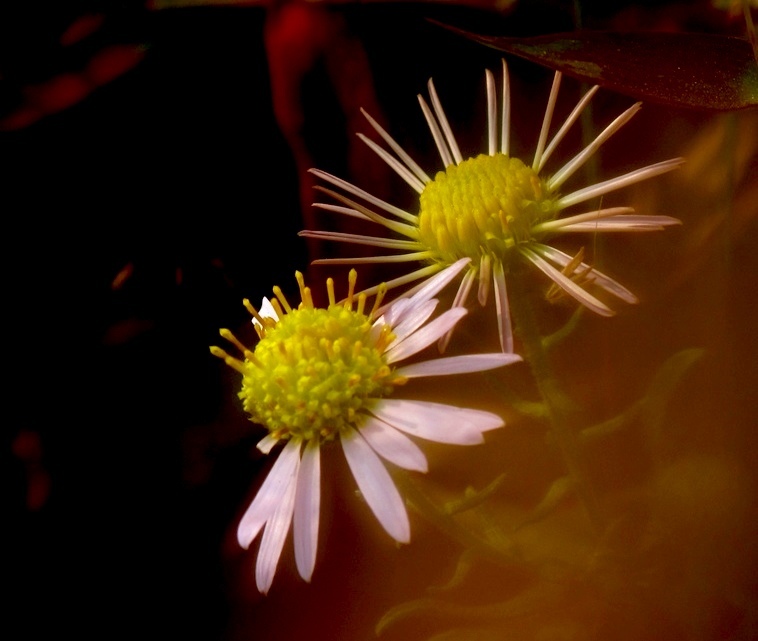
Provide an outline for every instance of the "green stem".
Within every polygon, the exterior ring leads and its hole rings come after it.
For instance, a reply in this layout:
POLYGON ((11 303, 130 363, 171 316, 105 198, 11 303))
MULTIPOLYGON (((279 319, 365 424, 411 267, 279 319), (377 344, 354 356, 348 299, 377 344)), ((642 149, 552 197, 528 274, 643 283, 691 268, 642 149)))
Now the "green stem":
POLYGON ((509 295, 511 312, 517 334, 523 344, 524 360, 530 367, 547 412, 551 434, 561 454, 571 480, 596 531, 601 531, 603 521, 595 492, 587 475, 583 452, 577 435, 572 428, 570 418, 571 410, 569 401, 553 374, 543 339, 539 331, 537 321, 529 299, 530 294, 523 285, 523 278, 517 277, 527 275, 521 274, 510 280, 509 295))

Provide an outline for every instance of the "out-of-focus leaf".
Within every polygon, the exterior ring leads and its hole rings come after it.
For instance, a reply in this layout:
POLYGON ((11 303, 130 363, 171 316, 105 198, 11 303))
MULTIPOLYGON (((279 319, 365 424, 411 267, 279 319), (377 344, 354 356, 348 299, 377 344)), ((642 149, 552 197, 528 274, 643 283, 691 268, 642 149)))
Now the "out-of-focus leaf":
POLYGON ((660 436, 661 427, 670 398, 683 377, 696 362, 704 355, 705 351, 700 348, 687 348, 672 355, 663 363, 654 376, 644 396, 622 413, 613 418, 582 430, 580 437, 583 442, 588 442, 603 436, 612 434, 627 427, 641 415, 648 431, 650 437, 657 441, 660 436))
POLYGON ((521 57, 564 73, 575 78, 611 89, 638 99, 678 107, 723 111, 735 110, 758 106, 758 68, 750 43, 740 38, 709 34, 682 33, 585 31, 520 38, 484 36, 442 24, 445 28, 493 48, 521 57))
POLYGON ((478 491, 471 487, 466 488, 464 497, 448 502, 445 506, 445 512, 448 514, 455 514, 469 510, 478 506, 496 492, 506 479, 507 474, 501 474, 491 482, 483 489, 478 491))
POLYGON ((575 484, 569 476, 564 476, 555 480, 548 489, 540 502, 516 529, 518 529, 530 523, 536 522, 544 518, 554 511, 563 501, 573 493, 575 484))
POLYGON ((393 607, 382 616, 375 628, 376 635, 380 636, 391 627, 402 622, 417 618, 426 618, 443 625, 468 626, 473 624, 484 628, 495 622, 499 623, 502 630, 502 622, 513 620, 523 617, 533 617, 541 612, 550 612, 563 603, 566 593, 574 588, 571 584, 549 581, 541 581, 514 595, 505 601, 475 605, 466 605, 458 603, 425 598, 406 602, 393 607))

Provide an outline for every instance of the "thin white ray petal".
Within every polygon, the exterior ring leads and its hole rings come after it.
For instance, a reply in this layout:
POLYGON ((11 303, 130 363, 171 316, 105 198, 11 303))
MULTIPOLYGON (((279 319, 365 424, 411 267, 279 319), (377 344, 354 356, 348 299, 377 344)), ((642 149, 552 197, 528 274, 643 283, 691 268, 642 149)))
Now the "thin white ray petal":
POLYGON ((408 543, 410 539, 410 526, 405 505, 390 475, 377 455, 368 444, 356 431, 351 429, 348 433, 343 433, 340 439, 346 459, 358 486, 365 500, 380 523, 391 537, 401 543, 408 543))
MULTIPOLYGON (((441 264, 436 263, 419 269, 413 272, 391 280, 379 285, 374 286, 360 291, 370 297, 375 294, 384 286, 388 290, 410 283, 417 280, 426 278, 426 280, 420 283, 404 294, 410 295, 424 287, 431 278, 427 278, 435 274, 444 268, 441 264)), ((320 259, 312 262, 312 264, 325 263, 329 263, 328 259, 320 259)), ((384 306, 377 311, 377 316, 381 315, 389 306, 384 306)))
POLYGON ((498 416, 489 412, 424 401, 385 398, 377 401, 368 408, 378 418, 399 430, 416 437, 442 443, 465 445, 473 445, 483 442, 483 433, 503 426, 505 422, 498 416))
POLYGON ((564 137, 599 88, 596 84, 582 97, 564 123, 549 144, 542 156, 537 171, 541 170, 557 146, 564 137))
POLYGON ((535 154, 532 167, 536 171, 541 165, 541 160, 545 147, 560 86, 562 76, 561 72, 556 72, 554 77, 548 102, 546 108, 535 154))
POLYGON ((320 444, 316 439, 309 441, 306 446, 301 460, 297 483, 293 521, 295 558, 299 574, 305 581, 310 582, 314 570, 317 551, 320 509, 320 444))
POLYGON ((522 360, 521 356, 511 353, 488 353, 439 358, 421 362, 399 368, 395 371, 396 375, 409 378, 458 374, 475 372, 488 370, 508 365, 522 360))
POLYGON ((402 341, 396 344, 385 352, 385 359, 387 363, 394 363, 405 359, 417 353, 436 341, 453 327, 468 311, 464 308, 456 308, 447 311, 402 341))
POLYGON ((290 475, 286 480, 286 487, 271 518, 266 523, 257 557, 256 568, 256 583, 260 592, 266 594, 271 586, 282 550, 288 534, 292 521, 300 460, 298 455, 295 459, 295 465, 290 475))
POLYGON ((388 324, 392 327, 398 324, 403 316, 404 309, 410 304, 410 300, 404 297, 396 299, 382 308, 378 316, 379 320, 376 323, 388 324))
POLYGON ((280 454, 261 487, 240 521, 237 532, 238 541, 241 547, 247 549, 255 538, 264 524, 271 518, 275 510, 280 503, 295 472, 299 461, 299 455, 300 443, 290 439, 280 454))
POLYGON ((375 130, 384 139, 407 166, 418 178, 422 182, 426 184, 432 180, 424 171, 396 141, 361 107, 361 112, 375 130))
MULTIPOLYGON (((477 273, 475 269, 469 268, 462 279, 451 307, 465 307, 466 303, 474 282, 476 279, 477 273)), ((440 340, 438 344, 439 353, 443 353, 446 349, 453 334, 454 329, 446 333, 440 340)))
POLYGON ((622 216, 591 222, 588 221, 579 223, 566 225, 559 230, 563 233, 578 232, 640 232, 661 231, 666 228, 664 227, 682 223, 675 218, 668 221, 663 221, 649 220, 655 217, 642 215, 640 216, 622 216))
POLYGON ((424 245, 416 241, 391 239, 382 237, 378 237, 337 232, 333 232, 306 230, 299 231, 297 236, 322 240, 351 243, 392 249, 410 251, 421 249, 424 245))
POLYGON ((676 158, 657 163, 650 166, 638 169, 618 177, 578 190, 560 198, 555 205, 559 208, 566 208, 593 198, 659 175, 680 167, 685 161, 681 158, 676 158))
POLYGON ((453 159, 441 130, 430 108, 422 96, 418 94, 418 100, 436 145, 442 161, 445 168, 453 164, 453 159))
MULTIPOLYGON (((593 268, 590 273, 593 283, 626 302, 630 304, 635 304, 640 301, 632 292, 613 279, 593 268)), ((532 249, 545 258, 553 261, 561 267, 565 267, 573 259, 570 255, 550 246, 539 244, 533 244, 532 249)), ((575 268, 577 271, 584 271, 590 269, 589 265, 583 262, 575 268)))
POLYGON ((402 433, 376 418, 368 416, 358 431, 373 449, 380 456, 403 469, 426 473, 428 469, 427 459, 422 451, 415 443, 402 433))
POLYGON ((309 169, 310 173, 368 202, 399 218, 411 223, 415 224, 417 220, 416 216, 378 198, 351 183, 318 169, 309 169))
POLYGON ((430 78, 427 85, 435 114, 445 135, 446 140, 456 163, 460 164, 463 159, 450 125, 443 109, 432 80, 430 78))
POLYGON ((477 275, 476 270, 469 268, 463 278, 452 305, 452 307, 465 307, 467 301, 474 282, 475 282, 477 275))
POLYGON ((413 306, 411 313, 403 314, 401 321, 393 326, 393 333, 396 337, 388 347, 390 348, 406 339, 411 334, 424 324, 433 313, 437 306, 439 301, 436 299, 431 299, 418 306, 413 306))
MULTIPOLYGON (((470 258, 463 258, 450 265, 443 268, 442 264, 435 264, 413 273, 420 275, 403 282, 411 282, 418 279, 423 275, 434 274, 433 276, 403 293, 403 298, 410 299, 408 304, 403 307, 402 313, 395 314, 390 324, 394 325, 401 321, 404 315, 413 313, 415 308, 432 298, 456 277, 464 267, 470 263, 470 258)), ((383 315, 394 302, 386 305, 377 310, 377 315, 383 315)), ((399 279, 387 282, 387 288, 390 289, 399 279)), ((366 290, 367 295, 374 294, 378 288, 366 290)))
POLYGON ((337 213, 364 220, 367 220, 372 222, 376 222, 367 216, 356 210, 351 208, 325 203, 313 203, 312 206, 319 209, 337 213))
POLYGON ((490 156, 494 156, 497 152, 497 119, 496 115, 497 107, 497 100, 494 76, 489 70, 486 70, 487 113, 488 133, 488 152, 490 156))
POLYGON ((420 194, 424 188, 424 183, 419 180, 407 167, 376 143, 363 134, 359 133, 356 135, 368 146, 412 188, 420 194))
POLYGON ((638 102, 621 114, 609 125, 586 147, 547 181, 548 189, 552 192, 556 190, 588 160, 597 150, 602 144, 606 141, 633 117, 641 107, 642 102, 638 102))
POLYGON ((634 209, 630 207, 614 207, 612 208, 600 209, 585 213, 543 222, 533 226, 531 230, 532 235, 547 232, 555 232, 562 231, 563 227, 583 222, 589 221, 594 222, 604 218, 625 215, 633 213, 634 209))
POLYGON ((411 225, 388 219, 339 193, 319 185, 313 188, 326 194, 348 206, 350 208, 363 214, 371 220, 393 231, 412 239, 418 238, 418 230, 415 225, 411 225))
POLYGON ((493 272, 493 278, 500 343, 504 353, 509 354, 513 353, 514 349, 514 344, 511 320, 503 265, 500 260, 496 260, 493 272))
POLYGON ((503 58, 502 62, 503 78, 503 96, 502 111, 501 134, 501 152, 507 156, 509 153, 510 122, 510 87, 508 70, 506 62, 503 58))
POLYGON ((431 251, 418 252, 395 255, 391 255, 364 257, 340 258, 320 259, 312 261, 312 264, 339 264, 344 265, 374 263, 395 263, 423 261, 433 256, 431 251))
POLYGON ((479 276, 478 301, 482 306, 486 305, 488 299, 491 274, 491 258, 489 254, 483 254, 480 259, 479 276))
POLYGON ((591 295, 580 286, 562 273, 529 248, 523 247, 519 247, 520 253, 524 256, 566 292, 581 303, 597 314, 604 316, 612 316, 615 312, 608 307, 598 299, 591 295))
POLYGON ((416 292, 411 297, 411 304, 414 305, 422 304, 424 301, 432 298, 451 282, 470 262, 470 258, 461 258, 454 263, 448 266, 431 278, 416 292))
POLYGON ((269 433, 258 442, 256 446, 258 450, 265 454, 269 454, 275 445, 281 442, 282 440, 273 438, 269 433))

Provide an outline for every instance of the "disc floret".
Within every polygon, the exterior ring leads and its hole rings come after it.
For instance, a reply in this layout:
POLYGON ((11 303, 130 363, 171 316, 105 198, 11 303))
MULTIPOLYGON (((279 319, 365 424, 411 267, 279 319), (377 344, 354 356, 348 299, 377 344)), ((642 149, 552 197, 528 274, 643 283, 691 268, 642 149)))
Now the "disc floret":
POLYGON ((544 181, 535 170, 527 166, 519 159, 500 153, 492 156, 483 154, 449 166, 436 174, 435 179, 426 184, 420 196, 419 229, 419 240, 432 250, 435 259, 446 265, 462 257, 470 257, 476 265, 485 253, 504 258, 515 245, 532 241, 532 229, 536 224, 555 219, 560 211, 556 204, 557 199, 548 197, 549 191, 544 181))
POLYGON ((370 400, 390 395, 394 385, 404 382, 385 361, 383 353, 394 337, 388 325, 373 326, 372 313, 364 313, 366 295, 353 296, 356 275, 354 269, 350 275, 350 294, 344 303, 335 302, 333 280, 326 281, 330 302, 326 308, 316 307, 300 273, 296 273, 302 301, 296 308, 291 307, 279 288, 273 288, 276 296, 267 312, 255 310, 246 300, 246 305, 252 314, 260 339, 254 350, 247 349, 227 330, 222 330, 222 335, 238 346, 246 357, 244 361, 231 357, 218 347, 212 351, 244 375, 239 396, 252 421, 265 426, 273 439, 331 440, 348 428, 355 427, 370 400))

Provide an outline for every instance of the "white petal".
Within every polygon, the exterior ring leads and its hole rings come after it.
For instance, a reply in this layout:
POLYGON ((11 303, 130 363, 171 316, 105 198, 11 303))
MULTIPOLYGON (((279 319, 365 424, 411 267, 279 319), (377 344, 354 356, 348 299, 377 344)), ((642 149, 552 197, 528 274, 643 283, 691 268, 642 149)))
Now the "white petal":
POLYGON ((558 209, 566 208, 593 198, 670 171, 679 167, 685 162, 682 158, 676 158, 638 169, 618 177, 580 189, 560 198, 555 204, 558 209))
POLYGON ((491 272, 491 258, 489 254, 483 254, 480 259, 479 274, 479 279, 478 298, 480 305, 485 306, 488 300, 491 272))
POLYGON ((582 97, 559 130, 555 135, 542 156, 539 164, 538 171, 542 169, 552 153, 589 102, 599 88, 596 84, 582 97))
MULTIPOLYGON (((458 307, 465 307, 469 295, 473 284, 476 279, 477 273, 475 269, 469 269, 464 275, 462 279, 452 305, 453 308, 458 307)), ((450 330, 439 340, 438 347, 440 353, 444 354, 454 331, 450 330)))
MULTIPOLYGON (((260 592, 266 594, 271 586, 279 559, 292 522, 300 459, 298 455, 295 459, 295 465, 286 481, 285 490, 272 516, 266 524, 258 554, 256 565, 256 583, 260 592)), ((296 451, 300 450, 298 445, 296 451)))
POLYGON ((439 358, 421 362, 400 368, 395 371, 396 375, 410 378, 430 376, 448 375, 483 371, 509 365, 522 360, 521 356, 511 353, 489 353, 439 358))
POLYGON ((638 102, 622 113, 609 125, 588 145, 578 154, 547 181, 548 188, 552 193, 556 190, 572 175, 596 152, 598 148, 631 119, 641 107, 642 102, 638 102))
POLYGON ((680 220, 665 216, 650 216, 640 215, 636 216, 625 215, 621 216, 610 217, 600 220, 565 224, 560 227, 561 232, 614 232, 637 232, 660 231, 667 226, 682 224, 680 220))
POLYGON ((545 147, 559 90, 562 76, 561 72, 556 72, 554 78, 544 116, 537 147, 535 153, 532 168, 537 172, 542 163, 541 161, 545 147))
POLYGON ((377 455, 363 438, 354 429, 342 435, 340 440, 350 469, 363 496, 374 514, 389 535, 402 544, 410 541, 410 526, 405 505, 390 475, 377 455))
POLYGON ((590 221, 594 223, 604 218, 606 218, 634 213, 634 209, 630 207, 612 207, 614 208, 598 209, 592 211, 540 223, 532 227, 531 231, 532 235, 547 232, 561 232, 563 227, 577 223, 590 221))
POLYGON ((316 208, 357 218, 370 221, 371 219, 364 214, 352 208, 341 206, 324 203, 314 202, 312 206, 316 208))
POLYGON ((425 184, 431 182, 431 179, 400 145, 361 107, 361 113, 364 115, 371 125, 389 145, 414 174, 425 184))
POLYGON ((280 442, 280 439, 273 438, 269 433, 258 442, 256 448, 264 454, 269 454, 275 445, 280 442))
POLYGON ((509 308, 509 303, 507 295, 506 283, 503 266, 501 260, 496 260, 493 272, 493 281, 494 285, 499 334, 501 348, 504 353, 513 353, 514 349, 514 345, 511 320, 509 308))
POLYGON ((243 516, 238 527, 237 535, 240 546, 244 548, 248 548, 259 532, 262 526, 271 518, 285 493, 293 474, 296 470, 299 460, 300 443, 291 439, 282 451, 254 499, 243 516))
POLYGON ((465 307, 469 295, 473 284, 476 278, 476 270, 472 269, 469 269, 462 279, 451 307, 465 307))
POLYGON ((418 305, 432 298, 439 292, 449 283, 462 271, 464 267, 470 263, 471 258, 462 258, 444 269, 427 280, 411 297, 412 305, 418 305))
MULTIPOLYGON (((590 273, 593 283, 622 300, 630 304, 635 304, 640 301, 634 294, 615 280, 593 268, 590 273)), ((565 267, 572 260, 571 256, 557 249, 550 246, 538 244, 533 244, 532 249, 538 254, 553 261, 561 267, 565 267)), ((578 270, 586 270, 591 267, 585 263, 582 263, 575 268, 578 270)))
POLYGON ((387 255, 360 257, 321 259, 315 262, 322 264, 338 264, 345 265, 350 264, 391 263, 412 262, 423 261, 433 256, 431 250, 412 253, 407 253, 396 255, 387 255))
POLYGON ((418 229, 415 224, 411 225, 389 219, 377 213, 363 205, 345 196, 341 193, 321 186, 316 186, 315 189, 333 198, 349 208, 362 214, 372 221, 398 233, 414 240, 418 237, 418 229))
POLYGON ((444 313, 437 318, 385 352, 385 359, 387 363, 397 362, 413 355, 430 345, 452 329, 461 318, 467 314, 467 310, 463 308, 454 308, 444 313))
POLYGON ((424 183, 419 180, 406 166, 395 158, 388 152, 376 143, 359 132, 358 137, 368 146, 391 168, 416 191, 420 194, 424 188, 424 183))
MULTIPOLYGON (((374 295, 382 288, 389 290, 402 285, 430 276, 439 272, 442 268, 440 264, 432 264, 410 273, 376 286, 374 286, 360 291, 368 296, 374 295)), ((409 296, 415 291, 422 289, 433 278, 429 278, 415 286, 404 294, 409 296)), ((310 264, 329 264, 332 259, 316 259, 310 264)), ((377 316, 382 315, 390 305, 385 305, 376 312, 377 316)))
POLYGON ((359 433, 363 436, 376 453, 397 466, 407 470, 426 472, 428 468, 426 457, 419 447, 405 435, 379 420, 373 417, 367 417, 359 429, 359 433))
POLYGON ((401 399, 380 399, 369 408, 374 415, 397 429, 414 436, 437 442, 464 445, 471 445, 483 442, 482 432, 503 426, 504 422, 500 417, 489 412, 424 401, 416 401, 401 399))
POLYGON ((437 122, 428 105, 421 95, 418 95, 418 100, 426 121, 432 135, 445 168, 453 164, 453 159, 446 143, 443 135, 437 122))
POLYGON ((310 173, 342 189, 402 219, 415 224, 417 216, 409 213, 376 197, 354 185, 346 181, 321 170, 315 169, 309 169, 310 173))
MULTIPOLYGON (((268 298, 264 297, 261 304, 260 308, 257 310, 259 315, 263 318, 271 318, 278 322, 279 319, 277 313, 268 298)), ((255 318, 253 318, 252 321, 255 326, 261 327, 261 323, 255 318)))
POLYGON ((436 308, 439 301, 436 299, 430 299, 419 306, 413 307, 409 313, 403 313, 401 317, 403 321, 393 326, 393 333, 396 337, 392 344, 396 344, 404 340, 426 322, 433 313, 436 308))
POLYGON ((494 75, 488 70, 486 70, 487 109, 488 135, 488 152, 490 156, 494 156, 497 152, 497 122, 496 118, 497 104, 497 99, 494 75))
POLYGON ((510 89, 509 76, 506 62, 502 58, 503 82, 503 98, 502 109, 501 132, 501 152, 505 155, 509 155, 510 113, 510 89))
POLYGON ((461 163, 463 159, 453 133, 434 86, 432 79, 430 79, 427 84, 430 96, 434 110, 440 125, 444 133, 447 142, 454 159, 457 164, 461 163))
POLYGON ((299 470, 295 501, 294 518, 294 546, 296 563, 300 576, 306 581, 310 581, 314 569, 318 545, 319 516, 320 504, 320 445, 316 439, 309 441, 304 451, 299 470))
POLYGON ((404 314, 404 311, 410 303, 410 299, 406 298, 399 298, 384 306, 380 309, 381 315, 380 317, 382 324, 389 324, 390 326, 394 326, 398 325, 404 314))
POLYGON ((519 251, 524 256, 559 286, 571 296, 597 314, 604 316, 611 316, 615 313, 606 305, 583 289, 581 286, 573 281, 546 261, 534 251, 525 247, 519 247, 519 251))
POLYGON ((357 244, 409 251, 416 250, 423 247, 419 242, 387 238, 336 232, 305 230, 299 232, 297 236, 324 240, 357 244))
MULTIPOLYGON (((457 276, 464 267, 470 262, 470 258, 463 258, 450 265, 443 268, 441 264, 433 264, 406 276, 386 282, 387 289, 415 280, 428 275, 432 276, 403 293, 403 298, 410 302, 405 305, 403 313, 392 317, 391 325, 396 325, 401 319, 403 314, 412 312, 413 308, 432 298, 457 276)), ((399 301, 394 301, 376 310, 378 315, 383 314, 399 301)), ((368 295, 376 294, 378 286, 362 291, 368 295)), ((313 264, 327 261, 316 260, 313 264)))

